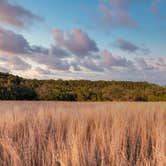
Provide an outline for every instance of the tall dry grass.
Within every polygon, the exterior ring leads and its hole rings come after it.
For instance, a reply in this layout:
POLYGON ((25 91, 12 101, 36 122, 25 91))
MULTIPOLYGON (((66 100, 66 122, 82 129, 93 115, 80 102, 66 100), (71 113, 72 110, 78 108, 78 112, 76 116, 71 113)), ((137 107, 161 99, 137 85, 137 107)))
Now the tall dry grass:
POLYGON ((166 166, 166 103, 67 103, 45 102, 0 102, 0 166, 136 166, 166 166))

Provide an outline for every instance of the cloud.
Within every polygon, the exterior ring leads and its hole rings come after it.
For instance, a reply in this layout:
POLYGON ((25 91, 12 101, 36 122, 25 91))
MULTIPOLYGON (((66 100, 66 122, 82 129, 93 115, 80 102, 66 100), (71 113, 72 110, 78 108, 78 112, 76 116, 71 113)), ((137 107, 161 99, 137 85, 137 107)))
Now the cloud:
POLYGON ((16 57, 11 57, 13 58, 9 60, 11 61, 8 61, 7 65, 10 66, 11 69, 14 70, 21 70, 22 71, 27 70, 31 68, 31 65, 30 65, 20 58, 15 56, 16 57))
POLYGON ((81 62, 80 63, 79 65, 85 68, 91 70, 89 71, 99 72, 103 72, 104 71, 104 67, 101 65, 100 60, 100 59, 97 60, 92 57, 92 58, 87 57, 85 58, 84 59, 77 62, 77 63, 81 62))
POLYGON ((145 58, 144 58, 140 57, 142 58, 137 58, 135 59, 138 66, 138 68, 140 68, 142 70, 152 70, 156 68, 153 66, 153 65, 146 62, 145 58))
POLYGON ((53 44, 49 50, 49 54, 54 55, 59 58, 66 58, 71 56, 69 52, 57 46, 54 45, 53 44))
POLYGON ((37 54, 35 53, 40 54, 46 54, 46 56, 49 52, 49 49, 45 47, 37 45, 31 45, 33 46, 29 46, 29 51, 28 49, 29 54, 37 54))
POLYGON ((63 57, 64 56, 67 55, 66 51, 59 48, 59 49, 54 46, 50 48, 46 48, 38 45, 30 45, 28 41, 25 39, 23 35, 16 33, 10 30, 5 29, 0 26, 0 52, 2 52, 14 55, 20 55, 41 54, 45 54, 45 55, 49 54, 49 51, 52 54, 56 54, 60 56, 61 53, 63 57))
POLYGON ((69 70, 70 66, 70 64, 67 58, 70 58, 71 56, 71 55, 68 51, 61 48, 55 45, 53 45, 49 48, 44 48, 40 46, 37 46, 31 47, 32 53, 29 55, 30 59, 40 64, 47 66, 47 68, 49 68, 55 70, 60 70, 65 71, 69 70))
POLYGON ((10 3, 10 1, 6 0, 0 0, 0 22, 19 28, 24 28, 36 21, 41 21, 42 19, 41 17, 36 15, 24 8, 16 4, 10 3))
POLYGON ((68 51, 56 46, 57 45, 51 45, 50 48, 46 48, 41 46, 33 45, 35 46, 30 46, 30 51, 29 49, 31 55, 36 54, 38 54, 40 57, 40 54, 49 55, 51 55, 58 58, 65 58, 70 57, 70 55, 68 51))
POLYGON ((30 50, 30 48, 29 44, 25 38, 21 35, 17 34, 12 31, 7 30, 1 27, 0 28, 0 51, 7 52, 13 54, 28 54, 30 50))
POLYGON ((11 71, 7 69, 8 68, 2 67, 0 65, 0 72, 7 73, 11 71))
POLYGON ((165 71, 164 70, 166 71, 166 58, 160 57, 156 58, 135 58, 135 60, 139 68, 141 68, 143 70, 161 70, 165 71))
MULTIPOLYGON (((96 42, 89 37, 88 34, 79 29, 75 30, 70 33, 67 33, 56 29, 56 42, 49 47, 45 47, 38 45, 30 45, 28 41, 24 37, 24 36, 0 27, 0 71, 9 71, 27 77, 34 75, 35 77, 39 76, 39 78, 73 78, 96 79, 100 79, 133 80, 133 81, 140 80, 144 80, 164 84, 164 81, 166 81, 165 75, 166 67, 166 60, 164 57, 156 58, 150 58, 150 57, 131 59, 121 56, 117 56, 113 54, 107 50, 101 50, 97 47, 96 42)), ((124 50, 132 52, 139 52, 142 48, 131 43, 127 41, 120 41, 121 46, 124 50)), ((55 36, 55 30, 54 33, 55 36)))
POLYGON ((155 63, 158 67, 159 68, 165 70, 166 70, 166 58, 159 57, 157 60, 157 62, 155 63))
POLYGON ((154 17, 157 22, 156 24, 160 26, 160 30, 162 28, 164 28, 165 31, 165 26, 166 26, 165 22, 166 16, 166 10, 164 8, 166 5, 166 1, 164 0, 152 0, 151 7, 150 5, 150 10, 154 17))
POLYGON ((80 56, 89 56, 87 55, 91 54, 95 52, 98 52, 99 50, 95 41, 90 38, 87 33, 83 32, 81 29, 77 28, 73 28, 71 32, 65 32, 59 29, 54 29, 54 34, 55 40, 58 46, 68 50, 73 54, 80 56))
POLYGON ((0 61, 3 62, 3 66, 6 68, 9 68, 6 70, 20 70, 22 71, 27 70, 31 68, 31 65, 30 65, 23 60, 18 56, 14 56, 6 55, 4 56, 0 55, 0 61))
POLYGON ((0 28, 0 51, 5 54, 10 55, 12 57, 5 60, 10 62, 8 64, 13 71, 15 69, 24 70, 29 68, 28 64, 23 61, 17 57, 28 58, 33 61, 39 65, 44 65, 48 68, 54 70, 68 71, 72 68, 75 71, 79 71, 88 69, 89 70, 97 72, 102 72, 106 68, 108 69, 112 67, 126 67, 132 63, 126 59, 119 56, 112 56, 112 54, 106 50, 101 52, 101 56, 99 50, 96 45, 95 41, 89 38, 88 34, 79 29, 74 29, 71 33, 67 33, 65 37, 64 31, 58 30, 54 31, 56 37, 57 45, 51 45, 49 49, 41 46, 36 46, 38 45, 31 46, 27 40, 21 35, 15 33, 15 32, 7 30, 3 28, 0 28), (14 64, 15 67, 12 67, 12 63, 14 64))
POLYGON ((48 68, 54 70, 60 70, 65 71, 69 70, 70 66, 69 62, 66 60, 64 60, 60 59, 53 55, 49 54, 48 55, 42 54, 33 54, 35 55, 31 55, 31 60, 35 61, 36 62, 41 65, 45 65, 48 68))
POLYGON ((41 68, 40 67, 36 67, 38 68, 35 68, 35 71, 39 73, 37 74, 44 75, 49 75, 53 74, 50 70, 41 68))
POLYGON ((71 67, 70 66, 66 60, 61 60, 62 57, 62 59, 70 56, 70 54, 65 50, 61 48, 54 45, 49 48, 47 48, 40 46, 36 46, 38 45, 31 46, 28 42, 23 36, 12 31, 7 30, 1 27, 0 28, 0 52, 3 53, 5 60, 9 62, 8 65, 10 65, 11 68, 16 70, 20 69, 28 69, 29 66, 17 56, 27 57, 31 59, 32 60, 34 60, 39 63, 44 64, 53 69, 60 70, 67 70, 71 67), (6 55, 8 55, 8 58, 5 58, 6 55), (13 62, 13 67, 12 65, 13 62))
POLYGON ((123 51, 125 51, 129 53, 142 53, 140 54, 144 53, 142 54, 147 54, 151 51, 147 48, 138 46, 124 39, 119 39, 114 42, 114 46, 118 48, 123 51))
MULTIPOLYGON (((147 81, 163 85, 166 85, 165 82, 166 84, 165 70, 166 72, 166 58, 160 57, 156 58, 136 58, 135 61, 137 68, 136 68, 138 73, 140 73, 140 80, 142 81, 144 81, 142 80, 147 81)), ((137 80, 137 76, 135 79, 137 80)))
POLYGON ((129 9, 130 9, 131 1, 129 0, 101 0, 101 4, 98 7, 98 9, 100 13, 101 20, 102 26, 106 26, 107 28, 111 28, 115 27, 117 28, 121 27, 134 28, 138 26, 136 21, 135 20, 130 14, 129 9))
POLYGON ((162 4, 163 4, 164 0, 152 0, 152 2, 151 7, 150 7, 152 12, 155 14, 159 14, 160 13, 159 9, 162 4))
POLYGON ((104 66, 104 67, 108 68, 115 67, 129 67, 133 66, 133 62, 129 60, 128 60, 124 57, 118 56, 114 56, 107 50, 103 50, 101 53, 102 62, 104 66))
POLYGON ((73 30, 69 33, 70 32, 65 32, 59 29, 54 29, 53 33, 55 38, 55 43, 57 43, 53 45, 52 44, 50 48, 46 49, 39 47, 34 47, 33 50, 31 46, 31 49, 34 53, 30 55, 31 59, 36 62, 40 64, 44 65, 48 68, 55 70, 67 71, 71 70, 78 71, 86 70, 87 69, 93 71, 103 71, 103 69, 102 68, 98 66, 98 61, 94 59, 100 59, 100 58, 98 54, 99 50, 94 40, 90 39, 90 38, 87 33, 83 32, 81 29, 77 28, 73 28, 73 30))

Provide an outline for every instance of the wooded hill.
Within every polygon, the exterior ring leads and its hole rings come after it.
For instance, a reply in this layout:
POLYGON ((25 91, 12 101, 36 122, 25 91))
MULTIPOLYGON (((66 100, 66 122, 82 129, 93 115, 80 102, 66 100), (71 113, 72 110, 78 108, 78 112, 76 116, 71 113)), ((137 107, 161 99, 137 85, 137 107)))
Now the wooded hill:
POLYGON ((147 82, 141 82, 119 81, 99 81, 77 80, 70 80, 66 81, 62 80, 46 80, 26 79, 16 76, 9 74, 4 73, 0 73, 0 99, 3 100, 46 100, 69 101, 166 101, 166 86, 160 86, 155 84, 151 84, 147 82))

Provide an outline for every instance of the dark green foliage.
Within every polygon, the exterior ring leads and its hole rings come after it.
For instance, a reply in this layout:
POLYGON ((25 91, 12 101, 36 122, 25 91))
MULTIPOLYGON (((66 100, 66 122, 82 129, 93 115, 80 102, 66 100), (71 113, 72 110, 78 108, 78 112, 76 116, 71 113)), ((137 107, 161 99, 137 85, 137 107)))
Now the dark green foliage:
POLYGON ((15 76, 8 74, 0 73, 0 99, 3 100, 46 100, 69 101, 166 101, 166 87, 159 86, 154 84, 152 84, 145 82, 141 82, 119 81, 98 81, 76 80, 71 80, 67 81, 59 80, 31 80, 25 79, 15 76))

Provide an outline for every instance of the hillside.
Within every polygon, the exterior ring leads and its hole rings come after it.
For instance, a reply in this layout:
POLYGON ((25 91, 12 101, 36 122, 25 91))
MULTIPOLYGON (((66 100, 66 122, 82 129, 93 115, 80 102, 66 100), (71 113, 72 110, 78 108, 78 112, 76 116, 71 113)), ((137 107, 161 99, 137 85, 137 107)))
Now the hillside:
POLYGON ((149 82, 141 82, 119 81, 99 81, 77 80, 70 80, 66 81, 62 80, 39 80, 33 79, 35 80, 26 79, 16 76, 9 74, 4 73, 0 73, 0 99, 3 100, 46 100, 69 101, 166 101, 166 87, 148 83, 149 82))

